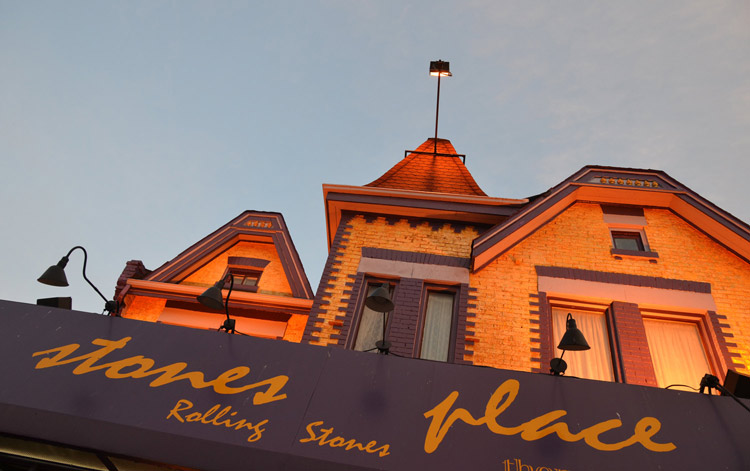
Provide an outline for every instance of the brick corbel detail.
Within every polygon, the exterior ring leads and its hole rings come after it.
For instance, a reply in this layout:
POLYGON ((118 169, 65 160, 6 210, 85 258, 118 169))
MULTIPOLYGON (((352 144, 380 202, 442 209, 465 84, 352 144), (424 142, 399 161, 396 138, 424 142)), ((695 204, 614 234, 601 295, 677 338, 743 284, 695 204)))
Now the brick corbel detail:
POLYGON ((467 344, 474 345, 474 340, 467 339, 467 337, 473 338, 475 333, 474 330, 475 322, 467 320, 469 315, 468 308, 476 309, 476 305, 468 302, 477 298, 468 294, 470 289, 468 284, 461 284, 457 296, 457 317, 455 343, 455 348, 453 358, 453 363, 460 364, 473 364, 470 354, 467 359, 467 353, 473 353, 466 350, 467 344))
MULTIPOLYGON (((343 256, 347 241, 353 227, 350 223, 352 215, 344 215, 339 225, 330 249, 329 253, 313 303, 311 310, 301 341, 303 343, 314 343, 322 342, 324 345, 328 339, 320 339, 319 334, 322 330, 321 326, 325 321, 324 315, 328 310, 329 301, 322 298, 330 298, 332 294, 331 290, 338 278, 337 274, 339 270, 336 266, 340 264, 340 258, 343 256)), ((336 339, 337 344, 340 339, 336 339)))
POLYGON ((539 347, 531 347, 531 362, 539 362, 539 367, 532 368, 532 372, 539 373, 549 373, 549 366, 550 362, 555 356, 555 348, 553 340, 553 332, 551 310, 545 291, 537 294, 530 294, 530 332, 539 334, 539 347))
POLYGON ((615 345, 619 346, 619 370, 622 375, 621 381, 630 384, 649 386, 657 386, 657 382, 649 348, 642 316, 637 304, 615 301, 610 306, 610 310, 615 340, 615 345))

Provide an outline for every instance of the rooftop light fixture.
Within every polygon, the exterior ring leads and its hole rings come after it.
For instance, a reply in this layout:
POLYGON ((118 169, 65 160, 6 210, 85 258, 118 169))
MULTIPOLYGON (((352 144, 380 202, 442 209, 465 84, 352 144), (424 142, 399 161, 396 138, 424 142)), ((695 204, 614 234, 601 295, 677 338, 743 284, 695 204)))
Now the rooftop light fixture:
POLYGON ((572 316, 569 312, 566 319, 566 330, 557 348, 563 350, 562 355, 558 358, 553 358, 550 362, 550 372, 555 376, 564 374, 567 368, 567 364, 562 358, 567 350, 578 351, 588 350, 591 348, 587 342, 582 332, 577 328, 576 323, 572 316))
POLYGON ((204 291, 201 295, 197 296, 197 300, 203 305, 211 309, 220 310, 224 309, 226 314, 226 319, 219 328, 219 331, 223 330, 229 333, 236 333, 235 328, 235 320, 230 318, 228 310, 228 303, 234 284, 234 279, 230 272, 224 277, 218 281, 211 287, 204 291), (229 277, 230 285, 226 300, 223 300, 222 289, 227 277, 229 277))
POLYGON ((395 305, 390 298, 389 291, 390 284, 384 282, 380 287, 376 288, 365 300, 365 305, 372 310, 383 314, 383 332, 382 339, 376 342, 376 348, 367 351, 377 349, 380 354, 388 355, 391 343, 385 339, 386 333, 386 325, 387 321, 386 314, 394 309, 395 305))
POLYGON ((120 307, 119 302, 112 300, 108 300, 90 280, 86 277, 87 254, 86 250, 81 246, 75 246, 55 265, 49 267, 37 281, 44 284, 60 287, 65 287, 69 286, 64 269, 69 261, 70 256, 74 250, 79 249, 83 251, 84 255, 83 267, 82 272, 84 280, 94 289, 105 302, 105 311, 112 315, 118 316, 120 307))
POLYGON ((438 76, 437 91, 436 116, 434 148, 434 153, 437 154, 438 125, 439 109, 440 87, 440 81, 443 76, 449 77, 452 76, 449 66, 449 62, 439 60, 430 62, 430 76, 438 76))

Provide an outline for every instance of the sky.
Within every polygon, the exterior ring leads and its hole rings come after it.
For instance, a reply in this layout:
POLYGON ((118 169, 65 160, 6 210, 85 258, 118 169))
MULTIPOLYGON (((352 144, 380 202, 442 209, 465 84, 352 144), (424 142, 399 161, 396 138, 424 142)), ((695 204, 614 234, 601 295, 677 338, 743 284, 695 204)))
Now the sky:
POLYGON ((438 1, 133 1, 125 2, 0 0, 0 211, 5 248, 0 253, 0 298, 34 304, 37 298, 72 295, 74 309, 101 313, 104 303, 81 277, 82 252, 75 251, 66 270, 70 288, 44 286, 35 280, 74 246, 83 245, 88 253, 87 276, 109 299, 127 260, 137 259, 153 270, 246 210, 282 212, 313 288, 317 287, 327 254, 322 183, 364 185, 376 179, 434 133, 436 79, 428 74, 430 60, 449 60, 453 76, 441 81, 439 137, 450 139, 481 188, 492 197, 522 198, 543 192, 588 164, 660 169, 744 222, 750 221, 747 192, 750 169, 750 1, 732 1, 438 1))

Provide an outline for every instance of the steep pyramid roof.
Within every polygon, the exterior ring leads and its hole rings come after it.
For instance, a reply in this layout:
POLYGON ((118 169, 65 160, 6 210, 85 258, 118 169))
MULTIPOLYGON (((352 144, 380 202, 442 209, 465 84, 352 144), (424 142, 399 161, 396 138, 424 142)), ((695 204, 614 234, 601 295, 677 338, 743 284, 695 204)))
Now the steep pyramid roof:
POLYGON ((483 196, 487 196, 476 183, 449 140, 445 139, 437 139, 437 154, 435 154, 435 138, 430 138, 379 178, 364 186, 443 193, 483 196))

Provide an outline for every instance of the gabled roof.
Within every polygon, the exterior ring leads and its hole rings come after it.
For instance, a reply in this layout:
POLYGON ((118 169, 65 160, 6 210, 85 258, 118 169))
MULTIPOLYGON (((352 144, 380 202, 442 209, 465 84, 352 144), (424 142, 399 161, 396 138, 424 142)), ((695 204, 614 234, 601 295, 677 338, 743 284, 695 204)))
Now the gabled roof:
POLYGON ((430 192, 482 196, 487 196, 477 184, 452 145, 448 139, 437 139, 437 147, 434 138, 430 138, 408 155, 379 178, 364 186, 430 192))
POLYGON ((143 282, 178 283, 221 253, 240 241, 251 241, 272 243, 278 254, 294 298, 312 299, 314 295, 305 272, 282 215, 274 212, 246 211, 184 251, 172 260, 166 263, 143 278, 143 282))
POLYGON ((482 268, 549 222, 571 205, 579 201, 618 205, 625 205, 669 209, 722 245, 746 261, 750 261, 750 226, 700 196, 662 171, 657 170, 599 166, 586 166, 556 186, 544 193, 531 198, 530 202, 506 220, 498 224, 474 240, 472 247, 472 267, 475 271, 482 268))

